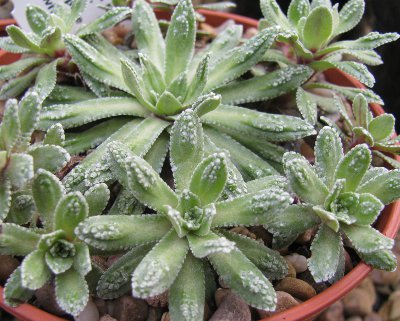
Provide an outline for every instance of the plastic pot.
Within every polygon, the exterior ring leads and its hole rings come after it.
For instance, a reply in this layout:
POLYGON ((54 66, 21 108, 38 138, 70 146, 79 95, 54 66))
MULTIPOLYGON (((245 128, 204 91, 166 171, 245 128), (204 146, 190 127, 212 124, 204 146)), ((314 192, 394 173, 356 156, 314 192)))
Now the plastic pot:
MULTIPOLYGON (((359 263, 354 269, 347 274, 338 282, 319 294, 303 303, 295 307, 267 318, 259 321, 300 321, 311 320, 324 310, 337 301, 354 288, 365 278, 372 269, 367 265, 363 263, 359 263)), ((65 321, 64 319, 57 317, 29 304, 23 304, 17 308, 11 308, 4 303, 3 298, 3 288, 0 286, 0 306, 19 319, 23 321, 65 321)), ((388 206, 387 206, 377 222, 378 229, 386 236, 393 238, 396 234, 400 224, 400 200, 388 206)), ((232 19, 238 24, 242 24, 245 29, 250 28, 257 28, 258 21, 250 18, 228 13, 216 12, 205 10, 199 10, 206 18, 206 22, 213 26, 219 26, 227 20, 232 19)), ((336 69, 332 69, 325 72, 326 79, 338 85, 349 86, 360 88, 364 88, 363 85, 352 77, 336 69)), ((0 49, 0 65, 8 64, 18 60, 20 56, 2 51, 0 49)), ((375 104, 371 104, 371 108, 374 114, 379 115, 385 112, 380 105, 375 104)), ((162 11, 157 11, 158 18, 168 18, 170 13, 162 11)), ((400 161, 400 156, 396 158, 400 161)))

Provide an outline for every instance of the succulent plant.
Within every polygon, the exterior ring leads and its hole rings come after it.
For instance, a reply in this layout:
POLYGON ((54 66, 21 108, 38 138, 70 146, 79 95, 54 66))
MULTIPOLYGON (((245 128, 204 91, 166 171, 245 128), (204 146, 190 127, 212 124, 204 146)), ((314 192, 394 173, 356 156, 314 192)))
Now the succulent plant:
MULTIPOLYGON (((75 23, 80 17, 86 6, 86 0, 73 0, 71 6, 60 3, 55 6, 54 13, 49 13, 40 7, 33 5, 26 5, 26 16, 32 32, 28 33, 14 25, 7 27, 8 37, 0 37, 0 48, 10 52, 28 54, 16 62, 5 66, 0 66, 0 79, 9 81, 1 87, 0 92, 1 99, 13 98, 18 96, 35 82, 35 90, 43 101, 50 94, 56 83, 58 65, 67 73, 73 69, 69 65, 70 58, 66 52, 63 37, 76 29, 75 23)), ((105 14, 77 31, 78 36, 101 31, 112 26, 128 16, 132 11, 128 8, 113 8, 105 14)))
MULTIPOLYGON (((107 144, 113 140, 125 142, 138 157, 145 155, 162 132, 187 108, 194 108, 209 126, 210 140, 220 147, 233 150, 242 149, 245 153, 230 153, 234 163, 248 172, 249 180, 278 172, 265 159, 279 164, 284 149, 268 142, 294 140, 314 133, 313 127, 299 118, 282 115, 272 115, 233 106, 219 105, 221 99, 224 104, 249 102, 271 98, 294 89, 310 75, 309 68, 301 66, 290 67, 256 78, 233 82, 259 61, 276 36, 274 29, 265 30, 242 45, 237 47, 242 31, 241 27, 231 24, 206 48, 193 56, 196 28, 193 6, 189 0, 181 0, 174 11, 169 29, 164 40, 151 6, 144 1, 138 0, 133 9, 133 27, 139 50, 140 66, 97 34, 82 38, 70 35, 64 38, 69 51, 92 90, 100 96, 112 94, 112 96, 79 101, 72 104, 57 104, 46 106, 41 115, 40 128, 45 129, 59 121, 66 129, 121 115, 144 119, 139 124, 137 120, 107 128, 120 129, 110 136, 110 132, 104 133, 103 128, 95 127, 74 137, 72 142, 66 141, 68 148, 82 152, 94 147, 94 143, 87 137, 97 136, 96 144, 105 141, 65 178, 66 188, 83 190, 95 182, 111 181, 111 172, 104 157, 107 144), (118 98, 112 88, 121 90, 118 98)), ((161 149, 160 157, 165 157, 165 149, 161 149)))
MULTIPOLYGON (((377 32, 372 32, 356 40, 334 41, 338 36, 354 28, 360 21, 363 15, 365 6, 364 0, 349 0, 339 12, 338 4, 332 5, 330 0, 299 0, 292 0, 286 17, 275 0, 261 0, 261 8, 265 18, 260 27, 280 26, 286 33, 281 34, 278 38, 284 45, 286 55, 280 50, 272 50, 267 53, 265 59, 271 61, 278 61, 284 65, 299 64, 309 66, 317 74, 332 68, 338 69, 356 78, 362 83, 371 88, 375 82, 374 76, 370 73, 365 65, 381 65, 382 60, 375 48, 398 39, 399 35, 395 33, 389 33, 381 34, 377 32)), ((353 100, 358 93, 364 94, 369 102, 383 103, 379 96, 371 91, 335 85, 325 81, 321 82, 313 76, 312 81, 307 82, 299 90, 297 94, 297 100, 300 111, 305 118, 314 123, 316 122, 317 106, 330 110, 335 107, 331 97, 325 93, 321 95, 318 90, 327 90, 353 100)))
POLYGON ((390 170, 370 167, 371 159, 371 152, 366 144, 357 145, 344 156, 341 141, 337 132, 332 127, 324 127, 318 135, 315 147, 315 163, 313 167, 302 155, 290 151, 284 155, 284 168, 291 189, 299 199, 299 204, 291 206, 282 220, 278 219, 266 227, 274 234, 275 246, 280 247, 290 244, 300 233, 309 228, 319 227, 311 246, 312 255, 308 262, 309 268, 316 282, 327 281, 335 281, 341 278, 344 272, 344 255, 343 240, 356 251, 363 261, 375 268, 393 271, 396 267, 396 260, 391 251, 393 240, 383 235, 371 226, 382 211, 384 204, 388 204, 399 198, 400 174, 399 170, 390 170))
POLYGON ((34 172, 41 168, 54 172, 58 171, 66 164, 70 157, 66 150, 61 147, 64 139, 64 132, 61 124, 56 124, 49 128, 44 139, 40 142, 31 143, 32 134, 37 124, 41 107, 39 95, 34 92, 28 92, 19 103, 14 99, 8 100, 6 104, 3 119, 0 125, 0 223, 9 215, 8 219, 16 223, 23 224, 27 223, 30 219, 34 211, 32 199, 29 190, 30 180, 34 177, 34 172))
POLYGON ((14 306, 29 299, 35 289, 39 289, 54 277, 56 299, 59 305, 64 311, 73 315, 78 315, 88 303, 89 292, 85 277, 91 270, 91 260, 88 246, 77 239, 74 233, 75 227, 90 215, 101 213, 107 204, 109 196, 109 190, 105 184, 96 185, 83 196, 80 192, 66 194, 62 185, 56 176, 45 170, 39 169, 32 183, 32 195, 38 214, 36 218, 44 226, 41 228, 31 229, 11 223, 5 223, 1 224, 0 243, 0 254, 24 256, 21 266, 12 274, 6 284, 4 295, 7 304, 14 306))
POLYGON ((76 232, 79 238, 91 246, 104 251, 131 250, 101 276, 97 291, 102 298, 114 298, 129 290, 129 280, 132 272, 131 285, 133 296, 143 298, 154 296, 169 290, 169 307, 172 320, 202 320, 204 308, 204 259, 208 258, 216 271, 230 287, 252 306, 272 311, 276 305, 275 291, 266 276, 273 278, 281 278, 287 274, 287 265, 279 254, 254 240, 224 230, 224 228, 242 225, 249 226, 262 224, 281 214, 291 201, 290 195, 278 187, 260 183, 254 190, 229 200, 221 201, 220 197, 228 181, 228 160, 222 151, 204 157, 203 136, 200 120, 193 110, 188 109, 179 116, 172 129, 171 148, 171 162, 175 180, 176 193, 164 182, 150 164, 134 154, 124 145, 116 142, 108 144, 110 161, 119 181, 140 201, 158 214, 93 216, 78 225, 76 232))

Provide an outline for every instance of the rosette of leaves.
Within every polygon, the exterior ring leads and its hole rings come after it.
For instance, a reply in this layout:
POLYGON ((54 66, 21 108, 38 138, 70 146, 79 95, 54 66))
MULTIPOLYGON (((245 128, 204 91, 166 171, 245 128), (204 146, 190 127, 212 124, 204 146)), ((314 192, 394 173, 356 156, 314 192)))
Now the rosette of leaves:
POLYGON ((205 157, 202 128, 198 117, 190 108, 180 115, 172 128, 171 149, 171 164, 176 188, 175 192, 164 182, 150 164, 134 154, 123 144, 112 142, 108 147, 114 171, 119 180, 135 198, 156 212, 156 214, 94 216, 79 224, 76 230, 78 237, 93 247, 107 252, 131 250, 102 275, 97 288, 98 295, 108 299, 115 298, 131 290, 134 297, 145 298, 160 294, 169 290, 169 312, 172 320, 203 320, 205 293, 205 259, 209 260, 216 271, 228 286, 252 306, 268 310, 275 309, 276 297, 273 288, 267 277, 273 279, 285 277, 287 270, 286 263, 278 253, 249 238, 224 230, 228 227, 266 224, 273 218, 280 215, 292 200, 290 196, 275 184, 259 182, 251 186, 250 191, 230 200, 221 201, 220 198, 228 182, 229 162, 224 153, 218 152, 205 157))
POLYGON ((396 267, 396 259, 391 250, 394 241, 383 235, 371 226, 375 222, 385 205, 392 202, 400 197, 400 171, 371 167, 371 152, 366 144, 357 145, 344 156, 341 141, 336 131, 330 127, 324 127, 318 135, 315 147, 315 162, 313 166, 301 155, 290 151, 284 155, 284 169, 289 182, 289 186, 300 200, 300 204, 291 206, 282 217, 267 226, 274 235, 274 242, 276 247, 280 247, 290 244, 299 234, 310 228, 318 227, 317 233, 312 242, 311 249, 312 254, 308 262, 309 270, 317 282, 326 281, 334 282, 342 277, 344 272, 344 254, 343 241, 349 246, 353 248, 364 262, 375 268, 393 271, 396 267))
MULTIPOLYGON (((44 129, 59 121, 67 129, 102 120, 108 120, 99 125, 74 135, 72 140, 67 139, 66 143, 73 152, 83 152, 108 139, 68 175, 65 181, 67 188, 83 189, 95 182, 110 180, 110 171, 103 157, 108 143, 113 140, 125 142, 137 156, 144 156, 149 152, 161 133, 187 108, 193 108, 211 128, 208 132, 214 144, 228 149, 236 164, 247 171, 251 179, 277 172, 269 163, 280 164, 284 149, 270 142, 293 140, 314 133, 313 127, 300 118, 282 115, 272 115, 229 105, 271 98, 294 89, 310 75, 310 68, 302 66, 289 67, 264 76, 241 81, 233 81, 245 73, 260 60, 267 49, 273 42, 277 33, 274 29, 265 30, 238 47, 242 33, 242 27, 230 23, 206 49, 194 54, 196 27, 194 10, 190 0, 181 0, 174 11, 168 31, 164 40, 151 6, 143 0, 138 0, 133 9, 133 29, 139 52, 139 63, 131 59, 98 35, 91 35, 83 39, 69 35, 64 38, 69 52, 92 90, 99 96, 109 95, 111 89, 119 89, 119 95, 113 90, 111 96, 83 100, 70 104, 61 103, 47 106, 41 115, 40 128, 44 129), (116 116, 127 116, 135 119, 124 125, 115 121, 116 116)), ((165 157, 165 148, 161 148, 160 157, 165 157)))
POLYGON ((41 107, 39 96, 34 92, 29 92, 25 96, 19 103, 14 99, 8 100, 6 104, 3 119, 0 125, 0 223, 8 216, 8 220, 20 224, 24 224, 28 222, 34 212, 34 207, 31 194, 29 190, 29 184, 34 175, 34 172, 41 168, 54 172, 58 171, 66 164, 70 157, 67 151, 62 147, 64 136, 64 132, 61 124, 56 124, 50 127, 42 141, 31 144, 32 135, 37 124, 41 107))
POLYGON ((395 117, 391 114, 384 113, 376 117, 373 114, 370 110, 367 101, 363 95, 357 95, 354 100, 350 111, 348 112, 342 101, 336 97, 335 101, 343 118, 350 129, 353 136, 352 139, 353 144, 358 143, 366 143, 372 150, 373 154, 379 157, 387 162, 395 168, 400 168, 400 163, 396 160, 385 154, 398 155, 400 151, 399 138, 394 136, 395 132, 395 117))
POLYGON ((49 172, 41 169, 36 175, 32 184, 32 195, 38 213, 37 217, 43 227, 34 229, 24 227, 11 223, 5 223, 1 224, 0 243, 0 253, 7 255, 16 255, 25 257, 20 265, 9 278, 5 285, 4 296, 7 305, 15 306, 30 299, 34 292, 53 279, 55 283, 55 294, 57 303, 66 312, 76 316, 82 311, 88 302, 89 294, 88 286, 85 277, 91 270, 91 261, 88 246, 75 237, 74 230, 76 226, 90 215, 101 213, 107 204, 109 196, 109 189, 103 184, 97 185, 83 196, 80 192, 66 194, 62 185, 58 178, 49 172))
MULTIPOLYGON (((14 63, 0 67, 0 80, 8 81, 0 88, 0 98, 4 99, 16 97, 23 93, 34 81, 36 89, 43 101, 55 86, 57 74, 57 66, 62 67, 66 73, 72 70, 69 66, 70 59, 67 54, 63 38, 67 34, 74 32, 76 22, 86 7, 86 0, 73 0, 71 6, 58 2, 54 8, 54 13, 50 13, 40 7, 33 5, 26 5, 26 17, 32 32, 26 32, 14 25, 7 27, 8 37, 0 37, 0 48, 10 52, 27 54, 14 63)), ((125 18, 131 13, 131 8, 113 8, 97 19, 77 31, 78 36, 101 31, 112 26, 125 18)))
MULTIPOLYGON (((266 20, 261 23, 262 26, 281 26, 286 33, 281 35, 278 40, 284 43, 284 48, 289 51, 285 56, 281 50, 274 49, 267 52, 265 59, 271 61, 276 61, 283 65, 300 64, 309 66, 317 73, 336 68, 356 78, 362 83, 369 87, 373 87, 375 81, 373 76, 368 70, 366 65, 376 66, 383 63, 375 48, 398 39, 399 35, 395 33, 389 33, 381 34, 377 32, 372 32, 356 40, 334 41, 338 36, 354 28, 360 21, 364 13, 365 4, 363 0, 350 0, 339 11, 338 4, 332 5, 330 0, 299 0, 292 0, 286 16, 282 11, 275 0, 261 0, 261 8, 266 20)), ((318 105, 327 111, 335 110, 334 103, 329 95, 317 93, 321 89, 344 95, 348 99, 353 100, 358 93, 363 93, 368 101, 383 104, 379 96, 369 90, 338 86, 325 81, 319 83, 314 76, 313 81, 305 83, 297 93, 297 103, 302 115, 312 123, 316 122, 318 105)))

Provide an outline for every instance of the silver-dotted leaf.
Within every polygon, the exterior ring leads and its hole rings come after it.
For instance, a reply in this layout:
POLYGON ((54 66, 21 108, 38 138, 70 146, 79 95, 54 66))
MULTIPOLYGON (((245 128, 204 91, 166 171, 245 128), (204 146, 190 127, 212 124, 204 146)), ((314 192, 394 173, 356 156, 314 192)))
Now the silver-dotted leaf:
POLYGON ((308 260, 308 266, 312 275, 317 283, 326 281, 334 277, 338 267, 340 256, 340 247, 343 247, 340 233, 336 233, 326 225, 322 223, 312 243, 311 248, 312 255, 308 260))
POLYGON ((310 50, 314 49, 318 49, 324 46, 329 40, 333 32, 333 16, 329 8, 325 6, 321 6, 313 9, 307 17, 305 23, 303 30, 303 41, 305 46, 310 50))
POLYGON ((200 120, 193 110, 187 108, 174 123, 171 132, 171 140, 170 144, 171 162, 175 180, 176 188, 178 190, 182 190, 189 187, 190 180, 193 172, 196 167, 201 161, 203 157, 203 132, 200 120))
POLYGON ((31 86, 32 83, 36 77, 41 67, 37 67, 22 76, 20 76, 9 81, 1 86, 0 93, 0 99, 4 100, 6 99, 18 97, 20 95, 24 93, 27 88, 31 86))
MULTIPOLYGON (((340 216, 332 212, 325 209, 324 207, 320 206, 313 206, 313 208, 314 214, 318 216, 322 222, 332 229, 333 231, 337 233, 338 232, 340 227, 339 218, 340 216)), ((354 222, 349 222, 345 220, 346 223, 352 223, 354 222)), ((341 219, 342 218, 344 220, 342 215, 341 219)))
POLYGON ((192 255, 188 254, 180 271, 169 292, 169 311, 171 320, 191 321, 196 320, 202 320, 204 313, 205 291, 205 278, 203 265, 201 261, 194 258, 192 255))
POLYGON ((254 264, 258 267, 269 280, 279 280, 283 278, 287 275, 288 271, 288 267, 286 262, 284 258, 276 251, 271 249, 257 241, 243 235, 231 232, 223 231, 225 232, 221 232, 226 238, 234 242, 240 251, 254 264))
POLYGON ((40 7, 33 5, 27 5, 26 8, 25 12, 26 16, 29 26, 33 32, 35 32, 38 36, 42 36, 41 35, 48 25, 50 17, 49 13, 45 10, 40 7))
POLYGON ((9 211, 11 203, 11 186, 10 181, 4 178, 0 178, 0 222, 4 222, 3 221, 6 217, 9 211))
POLYGON ((338 133, 335 129, 328 126, 324 126, 321 130, 318 135, 316 140, 314 154, 315 152, 315 167, 318 174, 324 182, 328 187, 332 187, 334 181, 336 168, 343 157, 343 149, 341 140, 338 133))
POLYGON ((296 100, 297 106, 300 112, 304 119, 310 123, 310 124, 315 125, 317 120, 317 106, 316 102, 311 99, 308 95, 306 91, 305 91, 300 87, 299 87, 296 93, 296 100))
POLYGON ((16 76, 21 73, 34 67, 42 64, 48 61, 50 59, 43 57, 27 57, 29 58, 21 59, 13 63, 6 65, 0 66, 0 79, 3 80, 8 80, 16 76))
POLYGON ((366 263, 376 269, 389 271, 392 272, 396 270, 397 266, 397 259, 396 257, 391 250, 380 250, 375 252, 369 253, 362 253, 360 252, 358 253, 361 259, 366 263))
POLYGON ((196 31, 195 14, 191 0, 181 0, 178 4, 174 11, 171 19, 171 23, 168 29, 165 41, 166 45, 165 64, 165 79, 168 84, 172 82, 179 74, 187 69, 189 62, 193 55, 196 31))
POLYGON ((187 238, 189 242, 190 249, 192 253, 195 257, 200 259, 206 257, 207 257, 211 254, 216 253, 229 253, 236 249, 235 243, 222 236, 220 236, 212 232, 207 233, 209 234, 203 236, 199 236, 192 234, 188 234, 187 238))
POLYGON ((20 124, 21 128, 21 133, 24 139, 25 139, 29 142, 31 138, 32 133, 36 128, 41 108, 40 97, 36 92, 28 92, 20 102, 19 111, 18 110, 20 124))
POLYGON ((83 196, 80 192, 76 192, 63 196, 59 201, 55 211, 54 226, 56 230, 61 229, 66 233, 68 237, 75 237, 74 231, 75 227, 87 217, 89 212, 88 204, 83 196))
POLYGON ((165 91, 159 98, 156 105, 156 109, 163 115, 167 115, 168 116, 177 114, 177 113, 183 109, 183 105, 182 104, 173 94, 168 91, 165 91))
POLYGON ((59 146, 55 145, 37 145, 31 147, 28 152, 33 158, 34 169, 36 170, 40 168, 47 170, 51 172, 56 172, 66 165, 69 160, 70 160, 70 156, 67 151, 63 148, 59 146))
POLYGON ((43 144, 46 145, 55 145, 62 146, 64 145, 65 137, 65 133, 63 128, 61 124, 57 123, 53 125, 47 130, 44 140, 43 138, 43 144))
POLYGON ((206 205, 213 202, 217 200, 221 194, 224 188, 227 181, 227 168, 225 158, 226 157, 224 153, 215 153, 202 161, 195 169, 191 178, 190 185, 190 191, 197 195, 201 201, 202 205, 206 205))
POLYGON ((0 37, 0 48, 6 51, 14 53, 26 53, 30 51, 29 49, 16 45, 13 40, 9 37, 0 37))
MULTIPOLYGON (((75 22, 79 19, 81 15, 84 11, 88 2, 85 0, 74 0, 72 3, 70 10, 71 10, 69 14, 67 16, 65 22, 68 29, 72 28, 75 22)), ((58 12, 55 13, 58 14, 58 12)))
POLYGON ((290 186, 295 193, 304 201, 316 205, 322 205, 324 202, 328 194, 328 190, 326 186, 316 174, 314 169, 304 157, 299 154, 293 152, 289 152, 284 154, 283 160, 285 173, 289 181, 290 186))
POLYGON ((31 195, 25 192, 14 192, 12 195, 12 199, 10 209, 7 218, 7 222, 14 223, 20 225, 26 224, 31 221, 32 217, 36 210, 35 205, 33 199, 31 195))
POLYGON ((339 163, 335 173, 335 179, 346 179, 345 187, 345 191, 355 191, 360 183, 363 177, 370 166, 371 162, 371 153, 367 145, 361 144, 351 149, 339 163))
POLYGON ((39 95, 41 103, 47 98, 54 88, 56 84, 57 76, 57 67, 59 60, 57 59, 48 64, 41 69, 37 75, 35 84, 33 90, 39 95))
POLYGON ((293 26, 297 26, 299 22, 303 17, 307 17, 310 11, 310 4, 308 0, 292 0, 290 4, 288 10, 288 18, 290 22, 291 22, 293 26))
POLYGON ((78 272, 83 276, 87 275, 91 270, 92 268, 91 264, 91 260, 88 246, 87 245, 82 243, 77 243, 79 244, 75 244, 75 253, 73 265, 74 270, 78 272))
POLYGON ((27 228, 19 226, 15 224, 9 223, 4 223, 1 225, 0 238, 0 253, 4 255, 18 255, 25 256, 29 254, 34 251, 40 239, 40 235, 39 235, 27 228), (23 242, 20 241, 23 240, 23 242))
POLYGON ((131 277, 134 271, 141 261, 154 245, 153 243, 139 246, 129 251, 109 267, 101 276, 98 282, 97 291, 98 296, 104 299, 115 299, 131 291, 131 277))
POLYGON ((27 302, 34 295, 34 291, 26 288, 22 286, 21 268, 19 266, 10 276, 7 281, 4 288, 4 302, 8 305, 12 307, 16 307, 22 303, 27 302))
POLYGON ((1 136, 2 142, 5 147, 5 149, 9 151, 13 148, 17 141, 19 137, 21 132, 21 128, 18 111, 18 103, 16 99, 12 99, 7 101, 4 112, 3 119, 1 126, 1 136))
POLYGON ((61 183, 56 176, 45 170, 39 169, 36 176, 33 181, 32 186, 32 193, 36 207, 39 213, 40 213, 40 217, 46 227, 51 229, 53 227, 54 217, 54 212, 59 201, 64 193, 64 189, 61 183))
POLYGON ((40 288, 49 280, 51 276, 51 272, 47 265, 45 261, 45 252, 41 250, 36 250, 26 256, 21 265, 21 272, 22 286, 23 286, 29 289, 35 290, 40 288))
POLYGON ((135 41, 136 41, 140 52, 147 55, 150 59, 160 70, 164 70, 164 65, 165 45, 163 37, 160 30, 158 21, 151 6, 145 1, 139 0, 140 1, 135 1, 132 16, 133 29, 135 36, 135 41))
POLYGON ((369 130, 375 141, 378 141, 386 139, 394 132, 395 119, 393 115, 389 114, 383 114, 373 119, 369 124, 368 130, 369 130))
POLYGON ((13 25, 6 27, 6 30, 11 39, 13 40, 15 44, 21 47, 29 49, 31 51, 38 53, 43 53, 44 51, 38 44, 32 34, 28 34, 24 32, 23 31, 22 29, 14 25, 13 25))
POLYGON ((48 250, 45 255, 45 260, 48 267, 52 272, 53 273, 57 275, 63 273, 69 269, 73 265, 74 259, 73 257, 68 257, 54 256, 48 250))
POLYGON ((173 229, 170 232, 166 234, 154 248, 145 256, 132 275, 132 293, 134 297, 145 298, 163 293, 168 290, 175 280, 178 274, 181 269, 188 251, 188 245, 186 239, 180 239, 173 229))
POLYGON ((249 226, 268 224, 285 211, 292 200, 288 193, 275 188, 270 188, 241 196, 234 199, 216 203, 216 207, 217 213, 213 220, 212 225, 213 227, 236 226, 240 225, 249 226))
POLYGON ((364 13, 365 5, 364 0, 352 0, 347 2, 339 12, 339 24, 335 31, 335 34, 338 35, 348 31, 354 28, 360 21, 364 13))
POLYGON ((239 250, 235 250, 229 253, 215 253, 210 255, 209 259, 214 268, 225 283, 244 300, 253 307, 269 311, 274 311, 276 304, 276 295, 272 285, 259 269, 241 252, 239 250))
POLYGON ((187 91, 185 99, 185 104, 189 104, 199 97, 202 94, 207 83, 208 77, 208 73, 210 57, 209 55, 206 55, 204 59, 201 60, 194 76, 187 89, 187 91))
POLYGON ((196 113, 199 117, 200 117, 214 110, 220 105, 221 101, 221 96, 215 94, 211 92, 211 93, 202 96, 198 98, 198 100, 193 103, 192 108, 196 113))
POLYGON ((357 192, 362 193, 369 193, 373 195, 379 199, 383 204, 388 204, 399 198, 400 198, 400 170, 394 170, 379 174, 371 178, 363 184, 357 189, 357 192))
POLYGON ((160 240, 172 227, 168 220, 164 215, 107 215, 105 216, 94 216, 87 219, 79 225, 75 231, 77 236, 87 244, 95 248, 109 251, 129 249, 139 245, 160 240))
POLYGON ((89 210, 88 215, 91 216, 96 215, 100 215, 106 207, 108 203, 110 196, 110 191, 107 186, 106 184, 102 183, 101 184, 97 184, 93 186, 87 191, 85 192, 84 196, 88 204, 89 208, 89 210))
POLYGON ((284 190, 287 190, 287 180, 284 176, 276 175, 270 175, 272 176, 261 177, 263 178, 253 180, 246 183, 249 194, 250 193, 256 192, 265 189, 272 188, 276 188, 284 190))
POLYGON ((341 227, 342 231, 346 234, 352 245, 357 252, 366 253, 376 252, 376 251, 392 249, 394 241, 388 237, 385 236, 378 231, 373 228, 368 226, 364 226, 350 225, 343 224, 341 227))
POLYGON ((63 104, 74 103, 79 101, 88 100, 96 98, 96 95, 90 91, 82 87, 71 86, 65 85, 59 85, 57 84, 52 91, 43 104, 46 106, 57 104, 63 104))
POLYGON ((279 6, 279 5, 276 0, 262 0, 261 3, 261 10, 264 16, 268 23, 268 25, 276 26, 280 26, 284 28, 286 30, 290 30, 291 26, 289 22, 279 6))
POLYGON ((159 68, 150 60, 148 56, 140 52, 138 55, 143 71, 142 77, 145 84, 145 86, 159 94, 163 93, 166 88, 166 86, 163 75, 159 68))
POLYGON ((73 269, 71 269, 66 272, 56 276, 55 281, 56 296, 56 300, 59 306, 66 312, 75 316, 79 315, 83 310, 87 304, 89 297, 89 290, 85 278, 73 269))
POLYGON ((6 176, 10 181, 12 186, 18 188, 22 188, 29 180, 33 178, 34 174, 34 167, 33 165, 34 161, 32 156, 25 154, 15 153, 10 155, 9 163, 6 170, 6 176))
POLYGON ((107 215, 136 215, 141 214, 145 211, 145 206, 138 201, 132 194, 128 188, 122 187, 116 198, 116 199, 109 211, 108 210, 107 215))

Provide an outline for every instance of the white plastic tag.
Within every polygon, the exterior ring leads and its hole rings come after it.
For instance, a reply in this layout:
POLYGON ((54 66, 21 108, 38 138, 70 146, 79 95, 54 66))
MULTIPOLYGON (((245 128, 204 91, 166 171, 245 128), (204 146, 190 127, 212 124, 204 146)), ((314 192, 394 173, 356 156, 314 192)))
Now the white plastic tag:
MULTIPOLYGON (((57 3, 65 3, 71 6, 72 0, 30 0, 24 1, 18 0, 14 2, 14 9, 12 13, 18 24, 23 30, 30 31, 29 25, 26 18, 25 11, 27 5, 29 4, 38 6, 51 12, 54 8, 57 3)), ((86 24, 104 14, 104 9, 97 7, 100 5, 108 5, 112 0, 87 0, 87 5, 81 17, 77 23, 77 27, 83 24, 86 24)))

